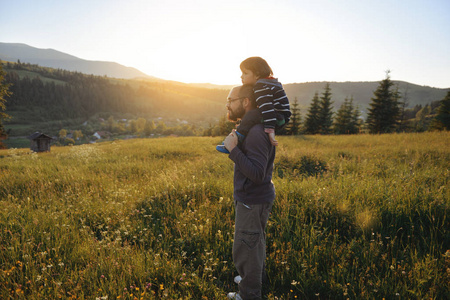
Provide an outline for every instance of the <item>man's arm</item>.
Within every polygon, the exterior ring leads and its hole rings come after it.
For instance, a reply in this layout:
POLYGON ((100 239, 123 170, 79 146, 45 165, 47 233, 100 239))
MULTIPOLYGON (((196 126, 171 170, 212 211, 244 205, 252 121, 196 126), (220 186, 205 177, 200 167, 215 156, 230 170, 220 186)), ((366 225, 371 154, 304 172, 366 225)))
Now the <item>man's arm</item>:
POLYGON ((246 155, 238 147, 234 147, 230 152, 229 158, 234 161, 236 165, 243 174, 253 182, 257 184, 262 183, 266 176, 266 170, 272 147, 267 135, 263 130, 259 130, 254 127, 252 128, 257 130, 251 130, 245 140, 246 148, 246 155))

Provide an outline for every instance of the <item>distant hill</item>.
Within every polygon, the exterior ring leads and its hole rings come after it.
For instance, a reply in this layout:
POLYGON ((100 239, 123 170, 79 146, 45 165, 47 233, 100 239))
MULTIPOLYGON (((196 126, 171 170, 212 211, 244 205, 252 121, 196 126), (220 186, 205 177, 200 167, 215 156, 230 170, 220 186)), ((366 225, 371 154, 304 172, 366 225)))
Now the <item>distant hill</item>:
MULTIPOLYGON (((359 105, 360 109, 366 110, 374 96, 373 92, 377 89, 379 82, 330 82, 330 86, 332 95, 333 106, 336 111, 344 101, 346 97, 350 98, 353 97, 355 104, 359 105)), ((409 108, 419 105, 423 106, 432 102, 442 100, 450 89, 443 89, 417 85, 402 81, 394 81, 403 98, 402 101, 406 101, 409 108)), ((306 83, 297 83, 284 85, 287 94, 292 103, 296 97, 301 108, 305 108, 309 106, 314 95, 317 91, 320 97, 327 82, 308 82, 306 83)))
MULTIPOLYGON (((114 62, 88 61, 51 49, 39 49, 23 44, 0 43, 0 60, 13 62, 4 65, 4 70, 8 72, 14 94, 7 104, 7 111, 14 118, 7 124, 15 126, 15 134, 22 125, 33 128, 40 123, 56 122, 81 123, 99 113, 129 114, 128 118, 139 116, 150 118, 164 117, 164 121, 173 123, 180 119, 199 126, 209 126, 226 114, 225 103, 231 85, 217 85, 206 83, 189 84, 161 79, 147 75, 137 69, 126 67, 114 62), (20 60, 22 64, 13 63, 20 60), (33 64, 26 67, 25 63, 33 64), (109 78, 102 78, 105 74, 109 78), (84 76, 92 74, 96 76, 84 76)), ((367 109, 380 82, 330 82, 334 110, 337 111, 346 98, 352 97, 362 112, 362 117, 366 117, 367 109)), ((442 100, 450 89, 443 89, 417 85, 401 81, 394 81, 407 104, 407 108, 442 100)), ((305 116, 315 92, 321 95, 327 82, 282 83, 291 102, 298 100, 301 116, 305 116)))
POLYGON ((24 63, 38 64, 38 65, 57 69, 61 69, 89 74, 119 78, 129 79, 136 78, 154 78, 134 68, 124 66, 115 62, 95 61, 86 60, 61 52, 51 49, 41 49, 18 43, 0 43, 0 60, 13 62, 17 62, 19 60, 24 63))
POLYGON ((106 119, 113 114, 116 119, 134 119, 141 117, 157 122, 161 121, 170 126, 188 123, 203 128, 215 123, 226 114, 225 102, 229 90, 223 89, 201 88, 182 83, 166 81, 158 81, 143 79, 122 79, 91 75, 59 69, 38 66, 34 64, 2 62, 6 83, 10 84, 9 90, 12 96, 7 97, 6 111, 13 119, 5 121, 5 126, 10 132, 10 136, 26 136, 36 131, 47 132, 55 135, 61 128, 82 129, 84 133, 100 128, 98 121, 99 117, 106 119), (82 127, 87 121, 94 126, 82 127))
MULTIPOLYGON (((341 105, 347 97, 349 98, 353 97, 354 103, 358 105, 363 112, 363 116, 374 96, 374 92, 378 87, 379 81, 375 82, 329 82, 331 89, 333 105, 334 111, 338 110, 341 105)), ((402 81, 396 81, 392 81, 397 85, 399 91, 402 96, 402 101, 407 101, 407 108, 411 108, 417 105, 424 106, 432 102, 442 100, 446 95, 450 88, 444 89, 417 85, 402 81)), ((284 88, 292 104, 296 98, 303 114, 305 113, 316 91, 320 97, 327 82, 307 82, 305 83, 293 83, 283 84, 284 88)), ((203 83, 197 83, 189 84, 177 83, 193 87, 213 89, 222 89, 229 90, 234 86, 230 85, 218 85, 203 83)))
MULTIPOLYGON (((124 66, 114 62, 94 61, 84 60, 68 54, 51 49, 40 49, 23 44, 15 43, 0 43, 0 60, 15 62, 19 60, 23 63, 29 63, 36 64, 40 66, 79 72, 89 74, 127 79, 141 79, 145 81, 172 84, 177 84, 197 88, 202 88, 219 90, 222 89, 228 90, 233 86, 229 85, 217 85, 206 83, 200 83, 188 84, 160 79, 146 74, 134 68, 124 66)), ((366 110, 377 87, 380 82, 330 82, 334 109, 337 110, 344 101, 346 97, 353 97, 354 103, 359 105, 362 110, 366 110)), ((408 107, 412 107, 416 105, 425 105, 435 101, 442 100, 450 89, 443 89, 417 85, 401 81, 395 81, 399 88, 400 93, 407 98, 408 107)), ((292 103, 296 97, 300 106, 303 111, 308 107, 316 91, 320 96, 326 83, 320 82, 293 83, 289 84, 283 82, 286 92, 292 103)))

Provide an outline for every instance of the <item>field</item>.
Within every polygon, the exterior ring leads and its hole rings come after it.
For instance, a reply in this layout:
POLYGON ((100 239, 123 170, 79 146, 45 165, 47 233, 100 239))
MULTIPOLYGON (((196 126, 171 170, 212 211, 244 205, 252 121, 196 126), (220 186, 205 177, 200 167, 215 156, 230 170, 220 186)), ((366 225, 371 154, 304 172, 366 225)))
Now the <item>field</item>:
MULTIPOLYGON (((185 138, 139 139, 69 147, 53 147, 50 153, 30 153, 28 149, 0 150, 0 299, 225 299, 227 292, 237 290, 232 278, 236 275, 231 257, 234 217, 232 194, 233 165, 227 156, 216 152, 215 146, 222 138, 189 137, 185 138)), ((443 299, 449 296, 450 264, 450 132, 436 133, 379 135, 279 137, 274 175, 277 196, 267 230, 267 269, 269 281, 264 290, 266 299, 443 299)))

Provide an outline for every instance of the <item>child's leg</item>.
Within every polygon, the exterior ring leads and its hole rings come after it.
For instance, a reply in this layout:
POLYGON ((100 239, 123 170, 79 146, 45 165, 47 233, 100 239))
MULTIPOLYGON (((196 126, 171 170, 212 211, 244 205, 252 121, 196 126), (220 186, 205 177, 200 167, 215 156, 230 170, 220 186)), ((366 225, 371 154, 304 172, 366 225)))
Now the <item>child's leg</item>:
MULTIPOLYGON (((262 120, 261 111, 260 113, 259 109, 255 109, 250 111, 245 114, 236 130, 236 133, 238 137, 238 144, 242 143, 251 128, 252 127, 257 124, 260 124, 262 120)), ((223 153, 229 154, 229 152, 225 147, 223 144, 222 145, 218 145, 216 146, 216 150, 223 153)))
POLYGON ((253 109, 245 114, 236 130, 237 134, 238 134, 239 142, 242 142, 246 136, 247 136, 249 131, 253 126, 257 124, 261 124, 262 117, 261 113, 259 109, 253 109))
POLYGON ((277 118, 276 127, 275 129, 276 133, 283 133, 283 130, 287 124, 289 120, 286 120, 283 114, 277 114, 277 118))

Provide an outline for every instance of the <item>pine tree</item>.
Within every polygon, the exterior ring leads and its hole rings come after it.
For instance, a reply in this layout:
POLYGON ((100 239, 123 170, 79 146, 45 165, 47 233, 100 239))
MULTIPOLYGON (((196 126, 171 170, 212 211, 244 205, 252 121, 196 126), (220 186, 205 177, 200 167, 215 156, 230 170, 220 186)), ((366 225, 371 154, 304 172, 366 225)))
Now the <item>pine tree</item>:
POLYGON ((320 133, 323 134, 328 134, 332 133, 332 125, 333 121, 332 117, 333 113, 332 111, 333 107, 331 106, 333 102, 331 100, 331 92, 330 85, 331 84, 327 83, 322 94, 322 96, 320 99, 319 121, 320 129, 320 133))
POLYGON ((440 101, 440 105, 437 110, 437 114, 430 127, 432 127, 429 129, 436 129, 441 130, 443 129, 450 130, 450 91, 449 91, 444 99, 440 101))
POLYGON ((320 108, 318 92, 316 92, 313 98, 304 123, 304 133, 309 134, 315 134, 319 133, 320 128, 319 119, 319 114, 320 108))
POLYGON ((300 130, 300 126, 301 120, 300 109, 297 107, 299 106, 297 98, 295 96, 295 100, 292 104, 291 111, 292 113, 290 121, 287 127, 286 131, 288 135, 298 135, 300 130))
POLYGON ((8 119, 11 117, 3 111, 7 110, 6 109, 6 96, 7 98, 10 94, 9 89, 9 84, 3 82, 6 74, 3 70, 2 64, 0 62, 0 149, 5 148, 5 147, 1 141, 7 138, 7 134, 5 130, 3 125, 3 121, 8 119))
POLYGON ((337 112, 336 117, 334 121, 334 129, 336 134, 353 134, 358 132, 357 125, 357 119, 355 122, 355 118, 357 118, 357 112, 355 115, 355 110, 353 106, 353 98, 349 99, 345 97, 344 103, 342 104, 337 112))
POLYGON ((349 102, 348 98, 345 98, 344 102, 340 107, 337 112, 336 115, 334 122, 334 129, 336 134, 343 134, 347 133, 347 128, 348 124, 350 121, 351 115, 349 111, 349 106, 348 102, 349 102))
MULTIPOLYGON (((362 121, 360 119, 360 115, 361 117, 359 106, 357 105, 353 111, 352 120, 352 129, 354 129, 354 132, 355 134, 360 132, 360 129, 362 121)), ((353 99, 352 97, 351 102, 353 99)))
POLYGON ((370 106, 367 119, 368 128, 370 133, 386 133, 393 132, 397 124, 400 112, 399 102, 400 96, 398 89, 392 90, 394 83, 390 80, 389 71, 387 71, 386 78, 381 81, 377 89, 374 93, 370 106))
POLYGON ((416 113, 416 131, 418 132, 422 132, 426 130, 427 124, 426 119, 429 114, 431 114, 431 109, 430 105, 426 104, 423 108, 416 113))
POLYGON ((406 129, 407 122, 406 113, 406 106, 407 108, 409 104, 408 101, 408 94, 409 84, 407 84, 405 89, 403 93, 403 101, 399 102, 400 111, 399 116, 398 128, 398 132, 404 132, 406 129))

